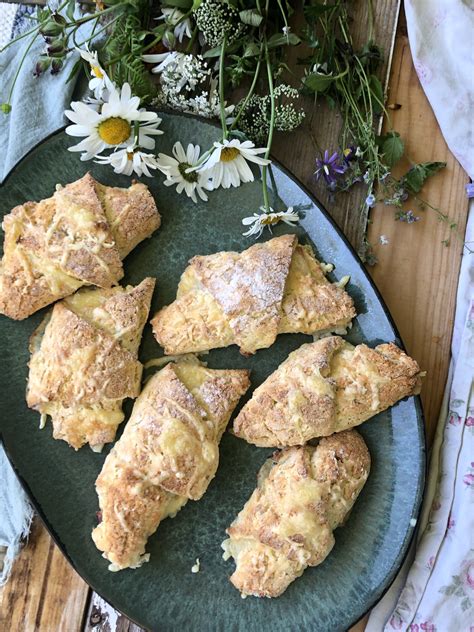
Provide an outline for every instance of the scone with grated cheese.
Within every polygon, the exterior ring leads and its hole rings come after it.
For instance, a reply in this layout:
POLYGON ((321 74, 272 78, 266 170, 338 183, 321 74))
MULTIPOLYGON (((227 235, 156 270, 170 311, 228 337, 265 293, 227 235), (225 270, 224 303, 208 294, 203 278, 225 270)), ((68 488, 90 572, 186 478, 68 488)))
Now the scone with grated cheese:
POLYGON ((277 597, 285 591, 291 582, 301 575, 308 566, 316 566, 323 562, 335 544, 333 531, 341 525, 355 502, 367 479, 370 468, 370 456, 364 441, 356 431, 350 430, 321 439, 317 446, 292 447, 275 454, 261 469, 257 488, 227 531, 229 538, 223 542, 224 559, 234 557, 236 568, 229 581, 245 596, 277 597))
POLYGON ((150 192, 144 184, 134 183, 127 189, 105 186, 97 182, 90 174, 86 174, 82 179, 59 188, 52 197, 38 202, 28 202, 15 208, 4 217, 2 226, 5 232, 4 255, 0 265, 0 312, 14 319, 23 319, 45 306, 74 292, 83 285, 94 285, 104 288, 113 287, 123 276, 122 259, 141 241, 152 234, 160 225, 160 216, 150 192))
POLYGON ((96 545, 110 563, 110 571, 137 567, 149 559, 144 550, 149 536, 154 533, 163 518, 175 515, 188 499, 199 500, 205 492, 217 469, 219 458, 219 442, 231 415, 240 398, 249 387, 248 370, 213 370, 196 363, 180 361, 168 365, 150 379, 135 403, 132 414, 121 437, 106 459, 95 485, 99 498, 101 522, 91 535, 96 545))
POLYGON ((352 300, 339 283, 330 283, 325 276, 328 267, 317 262, 310 246, 299 245, 295 235, 284 235, 252 246, 243 252, 221 252, 211 255, 193 257, 181 277, 175 301, 158 312, 151 321, 156 339, 168 355, 196 352, 237 344, 244 355, 253 354, 258 349, 271 346, 279 333, 300 333, 311 334, 324 330, 334 331, 350 326, 352 318, 356 315, 352 300))
POLYGON ((117 427, 123 420, 122 403, 125 398, 139 396, 142 366, 137 359, 143 328, 147 320, 155 282, 153 278, 147 278, 137 286, 117 287, 106 289, 84 289, 56 304, 33 335, 30 344, 31 357, 27 393, 27 405, 41 413, 43 422, 51 415, 54 438, 64 440, 77 450, 86 443, 98 452, 103 445, 114 440, 117 427))
POLYGON ((236 435, 255 445, 266 447, 283 447, 303 444, 314 438, 329 435, 358 425, 391 406, 404 397, 420 393, 422 374, 417 363, 392 343, 378 345, 373 349, 364 344, 354 346, 337 336, 330 336, 313 343, 305 344, 290 354, 286 360, 256 389, 235 420, 233 430, 236 435))

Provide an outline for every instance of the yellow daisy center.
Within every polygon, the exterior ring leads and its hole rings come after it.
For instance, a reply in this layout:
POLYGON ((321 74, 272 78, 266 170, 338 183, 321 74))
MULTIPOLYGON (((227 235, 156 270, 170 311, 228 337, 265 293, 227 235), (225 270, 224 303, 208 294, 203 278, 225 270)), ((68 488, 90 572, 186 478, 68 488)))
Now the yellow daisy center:
POLYGON ((91 71, 94 76, 100 79, 101 79, 104 77, 103 73, 99 66, 91 66, 91 71))
POLYGON ((225 147, 221 149, 220 161, 225 162, 230 162, 236 159, 240 153, 240 152, 237 148, 233 147, 225 147))
POLYGON ((101 122, 98 127, 98 133, 101 139, 106 143, 110 145, 117 145, 127 140, 131 133, 131 126, 128 121, 120 117, 111 117, 101 122))
POLYGON ((273 225, 279 223, 280 219, 277 215, 276 217, 274 216, 269 215, 261 219, 261 224, 264 225, 273 225))

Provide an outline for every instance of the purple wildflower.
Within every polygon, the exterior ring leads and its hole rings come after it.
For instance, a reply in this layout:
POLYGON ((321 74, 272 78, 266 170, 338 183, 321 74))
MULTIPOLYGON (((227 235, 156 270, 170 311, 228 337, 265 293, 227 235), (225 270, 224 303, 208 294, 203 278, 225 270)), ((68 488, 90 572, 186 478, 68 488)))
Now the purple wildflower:
POLYGON ((410 211, 400 211, 396 213, 395 219, 410 224, 416 222, 420 220, 420 216, 415 216, 412 210, 408 210, 410 211))
POLYGON ((474 183, 469 183, 465 185, 466 194, 468 198, 474 198, 474 183))
POLYGON ((346 167, 340 163, 340 157, 338 152, 334 152, 330 158, 328 150, 325 150, 324 155, 322 160, 318 158, 316 161, 316 168, 315 174, 318 181, 322 175, 328 186, 334 185, 336 183, 338 175, 344 174, 346 170, 346 167))

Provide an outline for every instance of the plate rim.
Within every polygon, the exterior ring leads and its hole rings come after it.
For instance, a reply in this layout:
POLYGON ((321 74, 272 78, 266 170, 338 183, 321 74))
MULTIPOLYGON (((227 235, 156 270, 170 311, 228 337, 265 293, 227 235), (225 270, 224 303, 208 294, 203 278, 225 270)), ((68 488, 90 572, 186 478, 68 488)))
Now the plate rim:
MULTIPOLYGON (((393 332, 398 346, 406 353, 406 349, 398 329, 388 308, 376 284, 367 271, 359 255, 325 207, 308 188, 279 161, 272 157, 272 163, 297 186, 298 186, 330 223, 335 232, 353 256, 354 260, 371 287, 393 332)), ((128 619, 134 624, 144 629, 142 624, 134 619, 103 597, 100 591, 79 571, 58 534, 52 526, 32 492, 27 482, 16 467, 3 436, 3 432, 0 427, 0 439, 8 460, 29 500, 40 518, 53 541, 75 571, 88 587, 115 610, 128 619)), ((427 439, 425 417, 420 394, 412 396, 417 414, 417 423, 420 439, 419 457, 422 464, 413 505, 415 510, 414 515, 418 523, 424 498, 427 474, 427 439)), ((367 608, 350 623, 348 629, 352 627, 369 613, 383 598, 387 593, 409 554, 417 529, 408 525, 404 539, 393 565, 384 582, 378 585, 383 585, 383 589, 376 599, 372 600, 367 608)), ((0 185, 0 190, 4 187, 15 173, 34 151, 54 137, 64 133, 67 125, 63 125, 43 138, 29 149, 12 167, 0 185)), ((161 114, 197 120, 201 123, 218 128, 218 124, 211 120, 187 113, 154 108, 149 109, 161 114)))

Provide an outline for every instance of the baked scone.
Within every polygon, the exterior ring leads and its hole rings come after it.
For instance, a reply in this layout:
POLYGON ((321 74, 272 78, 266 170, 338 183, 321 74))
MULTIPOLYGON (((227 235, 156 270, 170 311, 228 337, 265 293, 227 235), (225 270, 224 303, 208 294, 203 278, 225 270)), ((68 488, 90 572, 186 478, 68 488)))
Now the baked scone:
POLYGON ((234 558, 237 567, 230 580, 243 596, 278 597, 309 566, 316 566, 323 562, 335 544, 333 531, 341 525, 356 500, 368 477, 370 468, 370 455, 363 439, 356 431, 350 430, 321 439, 317 446, 292 447, 275 454, 261 469, 257 488, 227 531, 229 538, 223 542, 224 559, 234 558))
POLYGON ((160 216, 150 192, 144 184, 134 183, 127 189, 104 186, 94 180, 90 174, 86 174, 83 178, 58 189, 52 197, 38 202, 28 202, 15 208, 4 217, 2 226, 5 233, 4 255, 0 265, 0 312, 14 319, 23 319, 45 306, 74 292, 83 285, 94 285, 104 288, 115 286, 123 275, 122 260, 138 243, 153 233, 160 226, 160 216))
POLYGON ((169 364, 150 379, 135 403, 132 414, 121 437, 106 459, 95 485, 99 498, 101 522, 91 534, 97 547, 110 562, 109 570, 139 567, 149 556, 144 552, 148 537, 156 531, 161 520, 176 513, 189 500, 200 500, 217 470, 219 455, 218 444, 236 404, 249 386, 248 370, 213 370, 196 363, 182 361, 169 364))
POLYGON ((340 285, 330 283, 325 276, 324 267, 315 258, 310 246, 299 245, 295 235, 285 235, 252 246, 243 252, 220 252, 212 255, 192 257, 179 282, 176 301, 159 311, 151 321, 156 339, 168 354, 199 352, 235 344, 239 345, 242 354, 253 354, 258 349, 271 346, 279 333, 299 333, 312 334, 320 330, 346 328, 355 314, 352 300, 340 285))
POLYGON ((302 346, 290 354, 286 360, 256 389, 235 420, 233 430, 236 435, 255 445, 267 447, 283 447, 303 444, 311 439, 332 434, 358 425, 391 406, 404 397, 419 393, 421 386, 421 374, 418 364, 392 343, 378 345, 373 349, 363 344, 355 347, 338 336, 330 336, 302 346))
POLYGON ((86 443, 99 452, 103 444, 114 440, 117 427, 123 420, 122 403, 126 397, 135 398, 139 395, 142 367, 137 358, 143 328, 147 320, 155 282, 153 278, 147 278, 137 286, 117 287, 106 289, 83 289, 56 304, 33 335, 30 344, 31 357, 27 393, 27 406, 41 412, 43 423, 49 414, 52 419, 54 438, 64 440, 77 450, 86 443))

